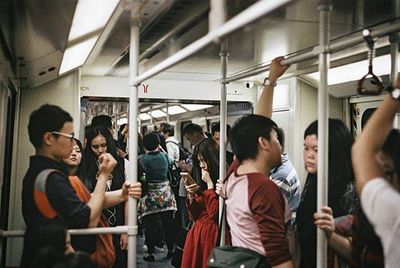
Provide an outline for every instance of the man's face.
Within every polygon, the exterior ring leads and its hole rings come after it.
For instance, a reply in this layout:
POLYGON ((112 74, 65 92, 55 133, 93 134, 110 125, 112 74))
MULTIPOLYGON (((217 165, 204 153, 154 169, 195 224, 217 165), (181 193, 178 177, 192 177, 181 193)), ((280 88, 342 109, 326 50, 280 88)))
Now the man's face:
POLYGON ((282 155, 282 148, 279 142, 277 134, 275 130, 272 130, 270 134, 270 138, 271 152, 270 150, 271 156, 271 162, 270 164, 273 168, 282 164, 281 153, 282 155))
POLYGON ((66 122, 62 128, 58 131, 52 133, 51 144, 51 154, 52 154, 54 158, 59 160, 69 158, 72 152, 74 143, 73 140, 73 123, 71 122, 66 122))
POLYGON ((190 144, 192 146, 194 146, 201 141, 201 140, 205 137, 200 134, 201 133, 194 132, 196 133, 192 133, 188 134, 190 133, 185 134, 186 141, 187 140, 190 144))

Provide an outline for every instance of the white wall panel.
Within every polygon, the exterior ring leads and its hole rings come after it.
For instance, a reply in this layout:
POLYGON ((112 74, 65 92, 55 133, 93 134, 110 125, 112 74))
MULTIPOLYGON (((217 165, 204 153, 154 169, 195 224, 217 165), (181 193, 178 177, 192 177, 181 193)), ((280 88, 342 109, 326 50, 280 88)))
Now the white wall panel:
MULTIPOLYGON (((13 189, 11 193, 9 227, 10 230, 16 230, 25 229, 25 225, 22 217, 21 204, 22 180, 27 170, 29 162, 29 156, 36 154, 33 146, 29 141, 27 126, 28 128, 29 117, 31 113, 42 105, 47 103, 59 106, 70 113, 76 119, 74 122, 75 131, 77 134, 79 122, 79 71, 74 72, 45 84, 39 87, 23 90, 21 92, 21 96, 19 108, 19 116, 17 112, 16 119, 19 123, 17 131, 18 135, 15 140, 16 152, 16 160, 13 164, 14 168, 11 189, 13 189)), ((19 266, 20 258, 22 251, 22 239, 10 239, 8 243, 7 260, 7 266, 19 266)))
MULTIPOLYGON (((158 99, 189 100, 220 100, 220 85, 218 82, 198 81, 164 80, 151 79, 151 80, 145 82, 140 85, 139 98, 158 99)), ((128 79, 120 77, 99 77, 83 76, 81 84, 81 95, 84 96, 111 97, 129 97, 128 84, 128 79)), ((255 87, 249 89, 245 88, 244 83, 240 82, 236 83, 235 82, 228 85, 228 101, 251 101, 253 104, 257 98, 257 88, 255 87)))

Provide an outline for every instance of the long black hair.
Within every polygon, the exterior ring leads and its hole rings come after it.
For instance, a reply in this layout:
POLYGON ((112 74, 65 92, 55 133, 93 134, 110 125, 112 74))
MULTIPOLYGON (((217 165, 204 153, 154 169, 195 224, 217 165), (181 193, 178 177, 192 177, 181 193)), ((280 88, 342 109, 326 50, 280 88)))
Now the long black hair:
MULTIPOLYGON (((341 120, 337 119, 333 119, 329 118, 329 138, 328 161, 329 165, 328 176, 328 188, 329 186, 328 197, 329 203, 336 203, 337 200, 343 200, 343 196, 349 191, 349 187, 354 181, 354 173, 351 158, 351 148, 354 142, 354 139, 349 130, 341 120)), ((305 131, 304 135, 304 139, 310 135, 316 135, 318 138, 318 121, 313 121, 305 131)), ((316 174, 308 174, 307 178, 312 177, 316 177, 316 174)), ((331 207, 334 211, 339 208, 335 205, 331 207)))
POLYGON ((213 182, 215 189, 215 186, 219 177, 219 147, 215 140, 211 138, 206 138, 201 141, 195 146, 192 158, 193 162, 193 167, 192 174, 197 183, 200 187, 199 193, 207 189, 207 185, 201 178, 202 175, 200 165, 198 158, 202 158, 206 162, 208 171, 213 182))
POLYGON ((104 137, 106 141, 107 147, 107 153, 109 153, 116 159, 118 163, 113 172, 113 178, 125 180, 123 159, 118 155, 116 147, 115 142, 109 130, 102 126, 101 126, 90 129, 86 134, 87 143, 84 156, 87 173, 87 178, 84 182, 87 187, 91 192, 93 191, 97 181, 96 179, 96 175, 98 171, 98 162, 97 157, 93 151, 91 147, 92 142, 94 138, 100 135, 104 137))
POLYGON ((82 154, 81 160, 78 166, 78 168, 76 172, 76 174, 71 174, 73 175, 77 175, 84 184, 87 179, 86 168, 84 154, 84 149, 82 144, 79 139, 74 138, 75 143, 77 144, 80 150, 81 156, 82 154))

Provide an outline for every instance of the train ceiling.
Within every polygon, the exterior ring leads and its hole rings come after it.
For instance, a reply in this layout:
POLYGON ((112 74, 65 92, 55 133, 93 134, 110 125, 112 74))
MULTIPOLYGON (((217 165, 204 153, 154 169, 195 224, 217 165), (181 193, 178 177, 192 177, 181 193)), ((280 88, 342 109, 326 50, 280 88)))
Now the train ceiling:
MULTIPOLYGON (((14 62, 13 70, 21 80, 23 87, 35 87, 57 78, 62 58, 68 43, 68 37, 78 0, 0 0, 0 62, 14 62)), ((261 20, 238 31, 229 37, 229 56, 228 74, 271 60, 276 55, 293 53, 313 46, 318 43, 318 0, 297 0, 265 17, 261 20)), ((187 45, 206 34, 208 27, 209 0, 137 0, 134 7, 139 11, 142 23, 140 42, 140 72, 145 71, 187 45), (157 42, 161 42, 160 47, 151 48, 157 42)), ((129 25, 129 13, 125 11, 117 17, 113 26, 105 29, 109 32, 101 45, 96 45, 82 69, 82 75, 91 76, 129 76, 128 48, 130 40, 129 25)), ((343 36, 367 27, 393 19, 391 0, 332 0, 333 8, 331 15, 331 37, 343 36)), ((220 67, 218 52, 219 44, 210 46, 178 65, 157 76, 157 79, 205 80, 212 81, 218 79, 220 67)), ((228 17, 230 18, 255 2, 254 0, 228 0, 228 17)), ((306 68, 299 64, 296 68, 306 68)))

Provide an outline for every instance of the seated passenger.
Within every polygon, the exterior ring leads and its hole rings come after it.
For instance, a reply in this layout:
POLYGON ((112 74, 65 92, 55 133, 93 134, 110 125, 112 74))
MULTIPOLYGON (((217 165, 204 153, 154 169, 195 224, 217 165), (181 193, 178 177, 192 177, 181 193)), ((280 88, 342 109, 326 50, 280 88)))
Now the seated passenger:
POLYGON ((396 83, 389 94, 384 97, 384 99, 378 108, 372 115, 365 126, 360 136, 353 147, 352 154, 352 160, 354 168, 356 180, 356 187, 361 199, 361 204, 364 211, 381 240, 383 247, 385 259, 385 267, 398 267, 400 262, 400 240, 398 239, 400 235, 400 206, 399 208, 400 197, 399 190, 390 185, 393 180, 398 186, 398 175, 394 173, 386 173, 384 163, 390 162, 396 172, 399 170, 400 160, 400 146, 398 143, 393 145, 395 154, 385 161, 383 161, 383 156, 380 152, 386 139, 392 137, 389 134, 392 128, 394 120, 400 107, 400 103, 398 95, 398 88, 400 88, 400 78, 398 75, 396 83))

